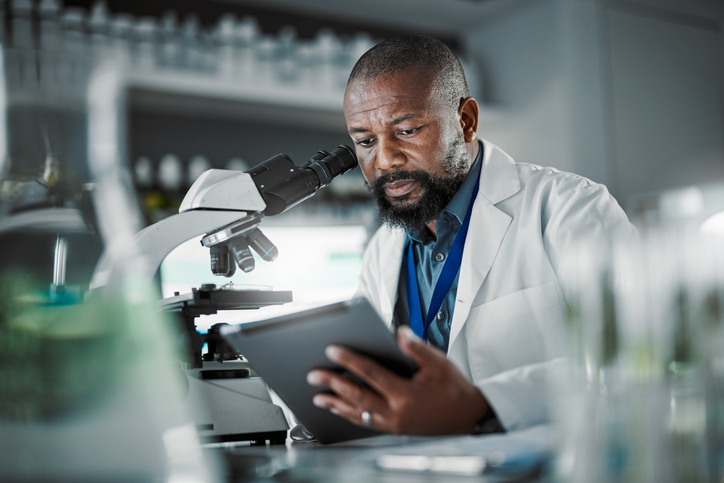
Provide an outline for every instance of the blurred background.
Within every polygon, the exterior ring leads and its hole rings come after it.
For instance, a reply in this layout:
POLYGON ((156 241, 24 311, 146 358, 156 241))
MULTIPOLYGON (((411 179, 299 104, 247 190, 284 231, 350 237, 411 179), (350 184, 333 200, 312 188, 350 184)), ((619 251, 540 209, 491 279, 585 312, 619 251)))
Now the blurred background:
MULTIPOLYGON (((189 185, 207 168, 247 169, 278 153, 286 153, 299 165, 318 150, 349 142, 341 109, 346 77, 358 56, 382 39, 407 34, 428 34, 443 40, 461 57, 472 93, 481 103, 480 135, 504 149, 519 162, 551 166, 582 175, 606 185, 632 218, 659 208, 661 191, 724 181, 723 24, 724 6, 720 0, 377 0, 367 2, 282 0, 186 0, 178 1, 10 0, 2 2, 5 43, 13 46, 83 53, 109 45, 130 55, 132 68, 127 117, 128 159, 147 225, 175 213, 189 185)), ((264 221, 272 240, 280 245, 280 259, 272 265, 261 263, 253 273, 235 275, 234 283, 269 285, 295 291, 298 301, 318 304, 352 295, 364 245, 379 223, 358 169, 290 212, 264 221)), ((172 254, 162 268, 164 295, 214 281, 205 255, 196 242, 172 254)))

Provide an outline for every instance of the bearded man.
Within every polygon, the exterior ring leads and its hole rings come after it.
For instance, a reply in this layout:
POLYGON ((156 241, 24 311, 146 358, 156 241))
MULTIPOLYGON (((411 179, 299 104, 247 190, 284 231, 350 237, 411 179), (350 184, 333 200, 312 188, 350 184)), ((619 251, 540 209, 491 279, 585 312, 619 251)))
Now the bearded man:
POLYGON ((563 283, 558 275, 560 266, 578 239, 585 237, 635 237, 635 229, 605 187, 577 175, 515 161, 498 147, 477 137, 479 105, 469 94, 462 68, 454 54, 441 42, 425 36, 396 38, 378 44, 359 59, 350 76, 344 99, 345 117, 366 182, 375 197, 384 226, 373 236, 365 252, 359 294, 368 298, 384 320, 397 330, 399 347, 420 367, 412 379, 403 379, 359 354, 332 345, 326 350, 329 359, 361 377, 370 387, 363 387, 331 371, 315 370, 308 373, 309 384, 329 387, 333 393, 317 393, 313 403, 360 425, 400 434, 474 434, 518 429, 549 421, 547 402, 549 377, 565 358, 563 339, 563 283))

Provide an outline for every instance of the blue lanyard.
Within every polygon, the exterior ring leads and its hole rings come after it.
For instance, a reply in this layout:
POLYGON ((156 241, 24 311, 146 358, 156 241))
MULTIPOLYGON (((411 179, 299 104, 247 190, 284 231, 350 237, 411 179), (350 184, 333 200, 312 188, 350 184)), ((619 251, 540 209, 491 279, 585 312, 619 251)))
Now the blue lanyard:
POLYGON ((412 243, 412 239, 408 243, 406 262, 406 269, 408 300, 411 327, 415 334, 427 341, 427 330, 438 312, 446 295, 449 291, 460 269, 464 245, 469 225, 472 210, 479 188, 479 177, 476 182, 466 215, 462 225, 456 236, 447 258, 434 289, 426 319, 423 321, 412 243))

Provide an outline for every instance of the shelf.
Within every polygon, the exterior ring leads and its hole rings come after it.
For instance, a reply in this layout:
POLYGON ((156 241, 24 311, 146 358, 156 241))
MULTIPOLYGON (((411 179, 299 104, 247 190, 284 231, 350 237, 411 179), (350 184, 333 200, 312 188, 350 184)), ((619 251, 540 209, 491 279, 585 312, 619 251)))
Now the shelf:
POLYGON ((130 91, 129 100, 131 108, 136 110, 218 118, 222 117, 255 122, 278 123, 303 129, 310 129, 334 132, 346 132, 346 125, 342 108, 343 91, 303 90, 290 86, 279 85, 237 84, 208 75, 170 72, 134 73, 129 74, 130 91))

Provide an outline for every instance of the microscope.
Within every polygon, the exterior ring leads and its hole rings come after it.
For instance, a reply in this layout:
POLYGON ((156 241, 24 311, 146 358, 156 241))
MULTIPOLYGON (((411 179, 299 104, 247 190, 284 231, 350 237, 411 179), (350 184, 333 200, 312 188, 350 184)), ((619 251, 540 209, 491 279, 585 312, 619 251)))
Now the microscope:
MULTIPOLYGON (((201 245, 209 249, 211 271, 216 276, 230 277, 239 269, 246 273, 254 269, 255 262, 251 250, 264 260, 273 262, 279 251, 258 227, 264 217, 280 214, 314 195, 317 190, 330 184, 334 178, 354 168, 358 162, 351 147, 341 145, 331 152, 321 150, 299 167, 286 155, 278 154, 245 172, 214 169, 204 172, 189 189, 180 206, 179 213, 153 224, 136 234, 134 246, 144 256, 149 274, 155 275, 164 259, 174 248, 195 237, 202 236, 201 245)), ((219 288, 214 284, 205 284, 186 294, 177 293, 158 302, 159 309, 175 314, 183 327, 185 359, 182 364, 188 381, 188 401, 195 418, 200 438, 207 442, 250 441, 254 444, 284 443, 289 428, 282 409, 273 403, 268 388, 243 358, 225 344, 219 333, 218 323, 205 334, 198 333, 194 320, 201 315, 214 314, 221 310, 253 309, 292 302, 291 291, 255 290, 236 290, 230 285, 219 288), (208 351, 202 353, 205 344, 208 351)), ((110 262, 111 257, 105 257, 98 265, 91 286, 101 285, 114 277, 114 271, 123 269, 110 262)))

